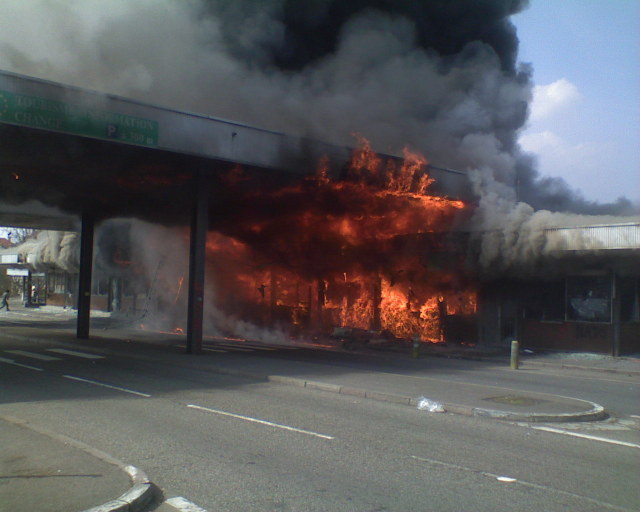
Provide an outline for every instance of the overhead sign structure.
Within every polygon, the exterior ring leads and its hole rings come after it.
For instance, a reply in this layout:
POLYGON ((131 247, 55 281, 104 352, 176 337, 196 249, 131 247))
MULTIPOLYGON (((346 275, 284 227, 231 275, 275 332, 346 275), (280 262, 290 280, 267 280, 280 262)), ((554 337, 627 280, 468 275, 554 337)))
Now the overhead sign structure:
POLYGON ((6 270, 6 271, 7 276, 16 277, 28 277, 29 275, 29 270, 27 269, 12 269, 10 268, 6 270))
POLYGON ((109 139, 121 142, 152 147, 158 145, 159 131, 159 125, 157 121, 69 103, 39 97, 0 90, 0 122, 25 126, 103 139, 109 139))

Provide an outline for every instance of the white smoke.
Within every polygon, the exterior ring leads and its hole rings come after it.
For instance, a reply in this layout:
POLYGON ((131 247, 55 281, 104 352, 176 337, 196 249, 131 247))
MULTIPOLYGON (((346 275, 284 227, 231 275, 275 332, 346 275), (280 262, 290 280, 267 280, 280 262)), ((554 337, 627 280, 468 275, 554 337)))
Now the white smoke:
POLYGON ((30 264, 37 271, 49 269, 60 269, 71 273, 78 272, 79 268, 79 235, 75 232, 51 231, 39 231, 34 238, 29 238, 19 245, 10 250, 20 255, 20 261, 30 264))
MULTIPOLYGON (((130 278, 138 281, 138 288, 144 294, 136 307, 140 310, 140 322, 147 328, 169 331, 186 326, 187 320, 189 242, 188 231, 178 228, 167 228, 137 220, 125 221, 130 227, 128 243, 131 249, 131 260, 137 264, 136 272, 130 274, 130 278)), ((266 329, 223 313, 217 306, 217 289, 214 276, 207 274, 205 280, 206 288, 204 310, 204 333, 209 336, 233 336, 248 339, 257 339, 268 342, 281 344, 287 342, 286 334, 276 329, 266 329)), ((112 225, 121 221, 110 221, 112 225)))

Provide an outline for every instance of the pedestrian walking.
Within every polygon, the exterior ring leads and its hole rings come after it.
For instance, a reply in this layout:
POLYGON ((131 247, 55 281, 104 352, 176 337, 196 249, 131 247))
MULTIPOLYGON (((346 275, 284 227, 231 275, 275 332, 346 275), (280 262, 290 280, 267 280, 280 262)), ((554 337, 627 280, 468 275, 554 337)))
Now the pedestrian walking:
POLYGON ((9 311, 9 307, 8 300, 10 294, 10 290, 7 290, 2 294, 0 306, 0 310, 4 308, 6 308, 7 312, 9 311))

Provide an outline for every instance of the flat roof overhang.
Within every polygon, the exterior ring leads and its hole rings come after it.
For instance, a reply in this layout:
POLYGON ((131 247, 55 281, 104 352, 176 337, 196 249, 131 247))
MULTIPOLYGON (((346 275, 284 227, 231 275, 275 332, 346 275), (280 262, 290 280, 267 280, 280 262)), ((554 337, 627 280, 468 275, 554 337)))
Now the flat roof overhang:
MULTIPOLYGON (((0 225, 15 225, 56 229, 69 226, 67 215, 75 216, 90 210, 98 220, 111 217, 130 216, 161 223, 176 223, 193 197, 192 176, 202 171, 212 175, 226 172, 238 166, 250 175, 256 186, 274 186, 315 172, 321 159, 325 160, 330 176, 339 177, 350 157, 352 149, 254 127, 235 122, 148 104, 125 98, 91 91, 7 72, 0 71, 0 203, 16 205, 35 200, 62 211, 58 217, 24 209, 19 215, 6 206, 0 209, 0 225)), ((464 197, 468 184, 465 176, 440 168, 433 168, 429 171, 436 179, 433 192, 455 197, 464 197)), ((224 184, 214 178, 211 183, 211 205, 223 203, 231 201, 220 189, 224 184)))
MULTIPOLYGON (((261 172, 263 180, 282 181, 285 175, 312 173, 321 157, 328 158, 333 172, 337 173, 349 158, 349 149, 196 114, 188 113, 0 71, 0 200, 4 205, 0 210, 0 224, 57 229, 70 227, 69 218, 90 210, 98 220, 111 217, 130 216, 161 223, 185 223, 183 216, 193 196, 192 180, 194 173, 202 171, 213 174, 240 165, 249 172, 261 172), (59 215, 37 211, 36 206, 15 211, 10 205, 22 205, 34 201, 62 211, 59 215)), ((212 184, 214 197, 216 180, 212 184)))

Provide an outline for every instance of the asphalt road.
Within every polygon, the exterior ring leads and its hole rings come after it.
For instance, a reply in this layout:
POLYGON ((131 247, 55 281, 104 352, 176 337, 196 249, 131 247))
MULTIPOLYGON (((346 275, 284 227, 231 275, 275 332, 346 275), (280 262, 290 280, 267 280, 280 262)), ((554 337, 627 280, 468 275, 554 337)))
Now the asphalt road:
MULTIPOLYGON (((33 360, 13 351, 12 359, 24 365, 6 364, 0 365, 0 413, 17 416, 84 442, 144 470, 170 496, 182 496, 211 511, 493 511, 640 510, 640 492, 637 485, 640 449, 558 435, 521 425, 504 424, 493 420, 445 414, 429 414, 404 406, 221 375, 173 365, 112 355, 90 360, 22 342, 20 349, 57 358, 49 360, 33 360)), ((624 385, 617 378, 563 377, 550 372, 543 377, 554 390, 610 393, 624 385)), ((491 378, 491 371, 458 372, 455 378, 491 378)), ((535 385, 524 381, 520 373, 513 385, 535 385)), ((620 411, 628 408, 625 397, 620 404, 620 411)))

